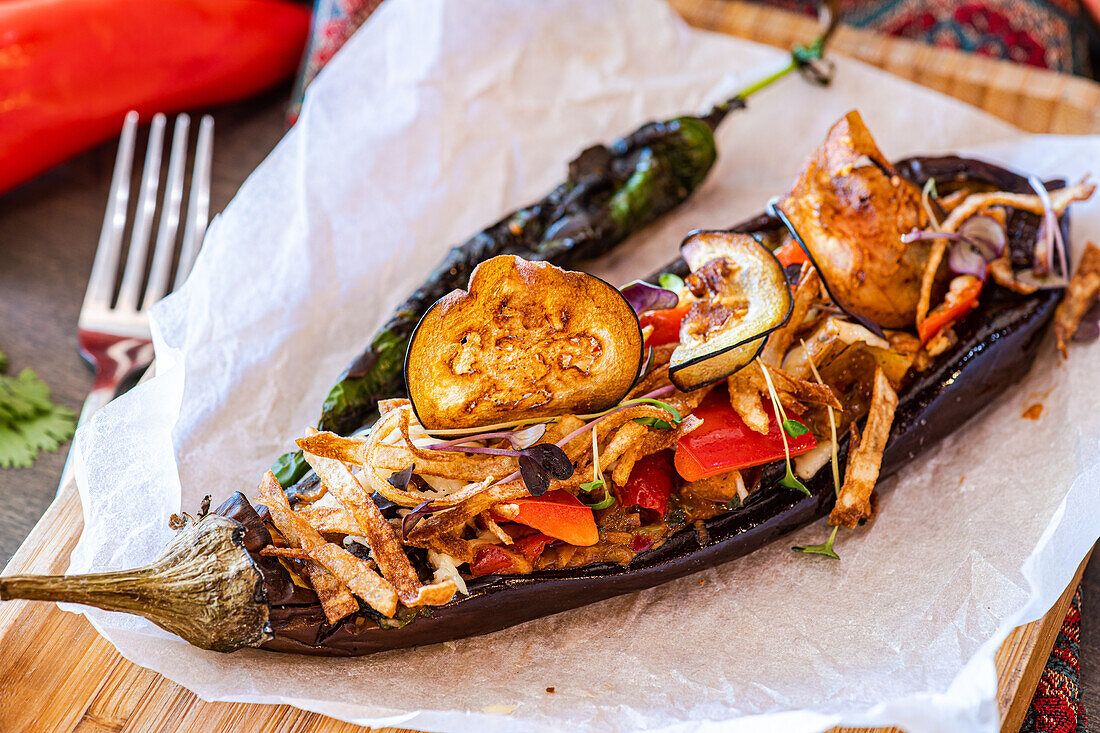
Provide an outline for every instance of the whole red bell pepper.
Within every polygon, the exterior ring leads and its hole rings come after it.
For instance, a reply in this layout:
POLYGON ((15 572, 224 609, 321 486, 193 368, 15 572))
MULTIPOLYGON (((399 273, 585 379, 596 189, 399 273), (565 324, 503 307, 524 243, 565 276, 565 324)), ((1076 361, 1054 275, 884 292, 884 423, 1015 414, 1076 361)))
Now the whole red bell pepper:
POLYGON ((119 133, 126 112, 134 108, 142 117, 219 104, 257 93, 292 75, 299 62, 309 30, 310 7, 285 0, 6 0, 0 3, 0 193, 81 151, 119 133))
MULTIPOLYGON (((691 414, 703 421, 701 426, 680 438, 675 451, 675 468, 686 481, 694 481, 735 470, 782 460, 785 455, 783 435, 771 405, 765 400, 764 408, 769 418, 769 430, 766 435, 750 430, 730 405, 728 393, 723 387, 712 391, 691 414)), ((814 436, 808 431, 796 437, 787 436, 786 441, 791 457, 806 453, 817 446, 814 436)))
POLYGON ((617 490, 619 502, 625 507, 635 506, 654 512, 662 519, 666 516, 670 497, 673 486, 673 452, 665 450, 642 458, 635 463, 625 486, 617 490))

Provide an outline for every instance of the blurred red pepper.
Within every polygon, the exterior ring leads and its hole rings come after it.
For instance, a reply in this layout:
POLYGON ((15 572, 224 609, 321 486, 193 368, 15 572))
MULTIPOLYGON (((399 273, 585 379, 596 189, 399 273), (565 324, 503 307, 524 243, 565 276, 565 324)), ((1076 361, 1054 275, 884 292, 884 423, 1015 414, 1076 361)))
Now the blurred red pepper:
POLYGON ((625 507, 636 506, 654 512, 661 518, 665 517, 673 484, 673 467, 672 452, 666 450, 642 458, 635 463, 625 486, 617 491, 620 503, 625 507))
POLYGON ((671 343, 677 343, 680 339, 680 325, 690 308, 691 303, 685 303, 673 308, 646 312, 639 316, 639 321, 642 327, 653 326, 653 331, 645 342, 646 346, 656 346, 671 343))
POLYGON ((792 240, 776 249, 774 253, 781 264, 785 267, 795 264, 802 264, 809 261, 808 257, 798 242, 792 240))
POLYGON ((512 552, 498 545, 485 545, 478 548, 475 552, 473 560, 470 564, 471 574, 476 577, 501 573, 512 574, 520 571, 521 566, 517 561, 517 556, 512 552))
POLYGON ((125 112, 135 108, 142 117, 223 103, 257 93, 292 75, 299 62, 309 30, 310 7, 285 0, 6 0, 0 3, 0 193, 81 151, 119 133, 125 112))
POLYGON ((984 282, 976 277, 968 275, 955 277, 944 301, 929 313, 925 319, 918 325, 918 331, 922 344, 926 344, 942 330, 954 322, 962 318, 977 306, 984 282))

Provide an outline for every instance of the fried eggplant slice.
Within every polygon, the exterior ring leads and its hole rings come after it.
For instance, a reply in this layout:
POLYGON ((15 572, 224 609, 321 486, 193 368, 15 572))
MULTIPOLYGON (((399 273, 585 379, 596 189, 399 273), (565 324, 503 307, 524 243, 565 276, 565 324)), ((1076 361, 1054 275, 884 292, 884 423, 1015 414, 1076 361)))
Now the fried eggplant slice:
POLYGON ((769 333, 781 326, 790 317, 793 301, 790 286, 780 263, 769 249, 748 235, 725 232, 698 231, 691 234, 682 245, 681 253, 692 271, 686 282, 696 300, 682 321, 680 333, 680 344, 672 354, 669 369, 670 380, 681 390, 691 391, 731 375, 750 363, 760 351, 769 333))
POLYGON ((471 428, 522 419, 597 412, 618 403, 633 385, 644 356, 642 333, 634 310, 617 289, 592 275, 566 271, 543 262, 529 262, 513 256, 499 256, 479 265, 473 272, 468 291, 457 290, 442 298, 428 311, 413 334, 405 364, 406 385, 419 423, 429 430, 471 428))
POLYGON ((777 205, 797 232, 820 273, 832 297, 844 310, 869 319, 881 327, 896 328, 912 326, 920 297, 922 276, 931 248, 931 241, 901 242, 901 235, 924 226, 920 189, 900 176, 879 150, 857 111, 851 112, 829 131, 825 144, 810 157, 787 196, 777 205))

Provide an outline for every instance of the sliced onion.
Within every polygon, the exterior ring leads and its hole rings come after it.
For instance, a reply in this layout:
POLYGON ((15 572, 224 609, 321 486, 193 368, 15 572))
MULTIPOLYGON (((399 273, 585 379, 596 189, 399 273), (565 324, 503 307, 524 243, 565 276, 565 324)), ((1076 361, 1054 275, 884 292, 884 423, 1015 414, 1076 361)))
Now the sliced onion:
POLYGON ((1007 244, 1007 237, 1004 227, 996 220, 991 217, 983 215, 975 215, 967 219, 959 228, 958 233, 965 240, 971 243, 980 250, 983 257, 988 261, 998 258, 1002 255, 1007 244))
POLYGON ((652 310, 663 310, 676 307, 679 302, 679 295, 675 292, 637 279, 621 289, 622 294, 639 315, 652 310))
POLYGON ((960 240, 952 243, 948 250, 948 265, 954 274, 966 274, 974 276, 984 281, 986 277, 988 262, 981 252, 967 240, 960 240))
POLYGON ((1036 192, 1044 207, 1044 217, 1038 231, 1034 257, 1034 271, 1042 276, 1053 268, 1052 258, 1056 252, 1060 261, 1060 268, 1063 280, 1068 280, 1068 264, 1067 255, 1058 220, 1048 192, 1042 181, 1035 176, 1030 176, 1027 181, 1036 192))
POLYGON ((535 444, 542 438, 546 431, 547 423, 539 423, 514 432, 506 438, 515 450, 523 450, 535 444))

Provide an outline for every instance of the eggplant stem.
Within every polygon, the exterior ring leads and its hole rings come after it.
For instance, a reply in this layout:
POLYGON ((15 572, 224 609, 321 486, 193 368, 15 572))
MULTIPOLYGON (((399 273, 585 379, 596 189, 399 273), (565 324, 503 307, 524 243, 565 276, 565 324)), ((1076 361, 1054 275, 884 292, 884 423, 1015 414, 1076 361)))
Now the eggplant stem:
POLYGON ((242 543, 243 526, 235 520, 211 514, 196 523, 191 520, 178 532, 159 557, 148 565, 133 569, 77 575, 17 575, 0 578, 0 600, 16 599, 76 603, 108 610, 140 615, 168 631, 201 648, 227 652, 248 646, 257 646, 271 637, 269 617, 261 572, 242 543))

